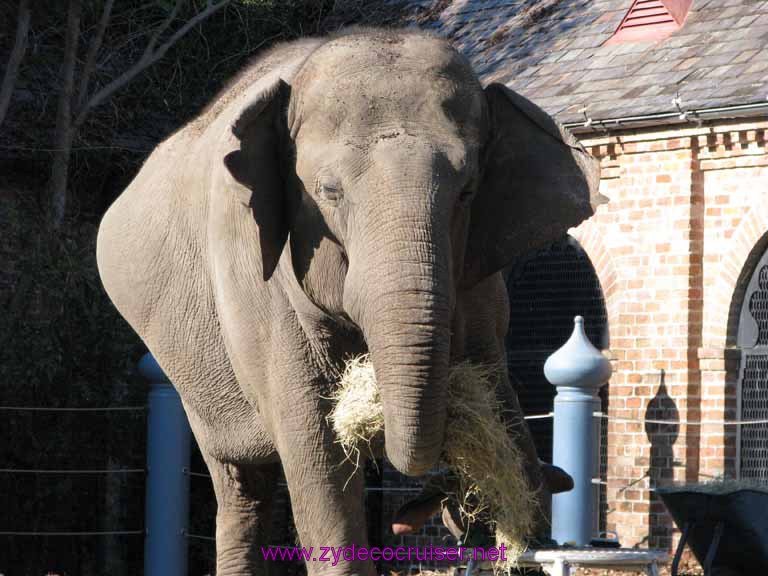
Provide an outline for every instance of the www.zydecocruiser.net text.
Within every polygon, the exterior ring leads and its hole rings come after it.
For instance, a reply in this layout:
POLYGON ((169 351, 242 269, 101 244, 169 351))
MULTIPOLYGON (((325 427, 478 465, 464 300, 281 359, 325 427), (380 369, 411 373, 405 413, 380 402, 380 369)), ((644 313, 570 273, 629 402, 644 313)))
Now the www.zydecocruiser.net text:
POLYGON ((478 561, 506 561, 506 548, 503 544, 498 547, 481 548, 441 547, 359 547, 354 545, 346 547, 281 547, 277 546, 261 547, 261 553, 264 560, 271 561, 287 561, 328 562, 335 566, 343 561, 363 561, 368 560, 377 561, 382 560, 386 561, 433 562, 447 561, 452 562, 473 560, 478 561))

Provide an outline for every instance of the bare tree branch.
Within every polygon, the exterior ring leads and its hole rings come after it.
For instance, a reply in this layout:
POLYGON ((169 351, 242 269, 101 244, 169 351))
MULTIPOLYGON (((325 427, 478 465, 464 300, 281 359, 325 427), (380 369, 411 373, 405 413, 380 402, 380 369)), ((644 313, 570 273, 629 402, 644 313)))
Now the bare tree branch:
POLYGON ((55 148, 59 149, 53 156, 52 170, 49 188, 51 203, 51 221, 54 227, 58 228, 63 221, 66 204, 66 196, 69 164, 71 153, 71 149, 75 128, 72 124, 72 117, 71 108, 73 99, 75 70, 76 66, 81 13, 81 0, 70 0, 68 12, 63 61, 61 75, 61 82, 62 88, 59 96, 56 123, 55 148))
POLYGON ((165 20, 156 30, 151 37, 142 56, 143 57, 152 53, 160 37, 168 28, 176 17, 184 1, 185 0, 176 0, 173 8, 165 20))
POLYGON ((97 28, 96 33, 91 42, 88 48, 84 66, 81 74, 77 96, 77 107, 80 108, 86 99, 89 82, 96 64, 96 60, 104 38, 105 31, 108 26, 111 16, 114 0, 106 0, 97 28))
POLYGON ((29 0, 20 0, 19 5, 16 36, 13 48, 9 58, 2 84, 0 87, 0 125, 2 125, 10 103, 12 93, 16 83, 19 66, 26 52, 31 15, 29 4, 29 0))
MULTIPOLYGON (((78 112, 74 122, 74 126, 81 126, 91 109, 97 106, 127 84, 143 71, 163 57, 169 48, 177 42, 193 28, 231 2, 231 0, 221 0, 214 4, 212 0, 207 0, 206 8, 197 14, 171 35, 168 40, 155 49, 151 50, 147 49, 139 60, 121 75, 105 86, 88 99, 78 112)), ((161 34, 166 28, 167 18, 150 40, 150 44, 154 45, 159 37, 158 30, 161 34)), ((181 0, 177 0, 175 11, 181 0)))

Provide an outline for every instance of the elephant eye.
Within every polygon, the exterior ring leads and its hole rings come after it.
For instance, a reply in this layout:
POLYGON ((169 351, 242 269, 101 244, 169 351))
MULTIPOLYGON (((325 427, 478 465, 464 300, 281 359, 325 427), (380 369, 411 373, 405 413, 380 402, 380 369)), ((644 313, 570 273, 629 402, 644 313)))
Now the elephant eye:
POLYGON ((318 182, 317 192, 320 197, 325 200, 332 203, 337 203, 342 199, 343 195, 341 184, 336 180, 331 180, 325 181, 318 182))

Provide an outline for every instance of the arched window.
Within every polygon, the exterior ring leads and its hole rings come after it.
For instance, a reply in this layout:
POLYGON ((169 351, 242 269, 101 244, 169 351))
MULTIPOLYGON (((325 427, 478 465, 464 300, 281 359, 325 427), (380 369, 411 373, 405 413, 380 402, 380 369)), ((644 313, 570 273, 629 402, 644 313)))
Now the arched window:
MULTIPOLYGON (((585 318, 585 330, 592 343, 599 349, 608 349, 609 337, 606 306, 598 277, 586 253, 574 238, 566 236, 563 240, 507 271, 506 278, 510 304, 510 323, 507 338, 507 358, 510 375, 516 387, 521 406, 525 414, 541 414, 551 412, 554 406, 555 389, 544 377, 543 366, 548 356, 564 344, 573 331, 573 318, 579 314, 585 318)), ((543 460, 551 463, 553 427, 551 418, 528 421, 539 456, 543 460)), ((607 422, 603 419, 601 426, 600 473, 601 479, 606 480, 607 446, 607 422)), ((600 508, 596 528, 604 532, 607 512, 605 486, 601 485, 599 491, 600 508)), ((603 413, 607 412, 608 387, 604 386, 600 392, 603 413)))
MULTIPOLYGON (((519 399, 526 414, 546 413, 552 410, 555 390, 546 380, 543 373, 543 365, 549 355, 563 345, 573 330, 573 320, 576 315, 584 316, 587 336, 598 349, 608 348, 608 328, 606 308, 599 281, 589 258, 575 239, 568 237, 508 271, 507 284, 510 302, 510 321, 507 343, 508 364, 511 376, 517 381, 519 399)), ((540 457, 549 461, 552 453, 552 420, 535 420, 530 423, 540 457)))

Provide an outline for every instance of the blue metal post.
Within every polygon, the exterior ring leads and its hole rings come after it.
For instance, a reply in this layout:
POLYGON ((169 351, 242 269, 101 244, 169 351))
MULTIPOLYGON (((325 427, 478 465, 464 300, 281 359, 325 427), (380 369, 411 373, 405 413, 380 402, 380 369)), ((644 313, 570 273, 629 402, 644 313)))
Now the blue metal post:
POLYGON ((599 456, 600 422, 592 415, 600 410, 599 390, 611 376, 611 363, 591 344, 584 332, 584 321, 580 315, 574 319, 574 330, 568 341, 546 360, 544 371, 546 378, 557 387, 554 416, 553 464, 562 468, 574 478, 574 490, 552 496, 552 538, 561 544, 570 543, 581 546, 588 545, 593 537, 597 487, 592 483, 592 479, 599 476, 599 456))
POLYGON ((188 526, 189 508, 189 476, 191 431, 178 394, 172 386, 151 354, 147 353, 139 362, 139 371, 150 383, 147 440, 147 474, 145 516, 146 533, 145 544, 144 576, 186 576, 188 560, 186 535, 188 526))

